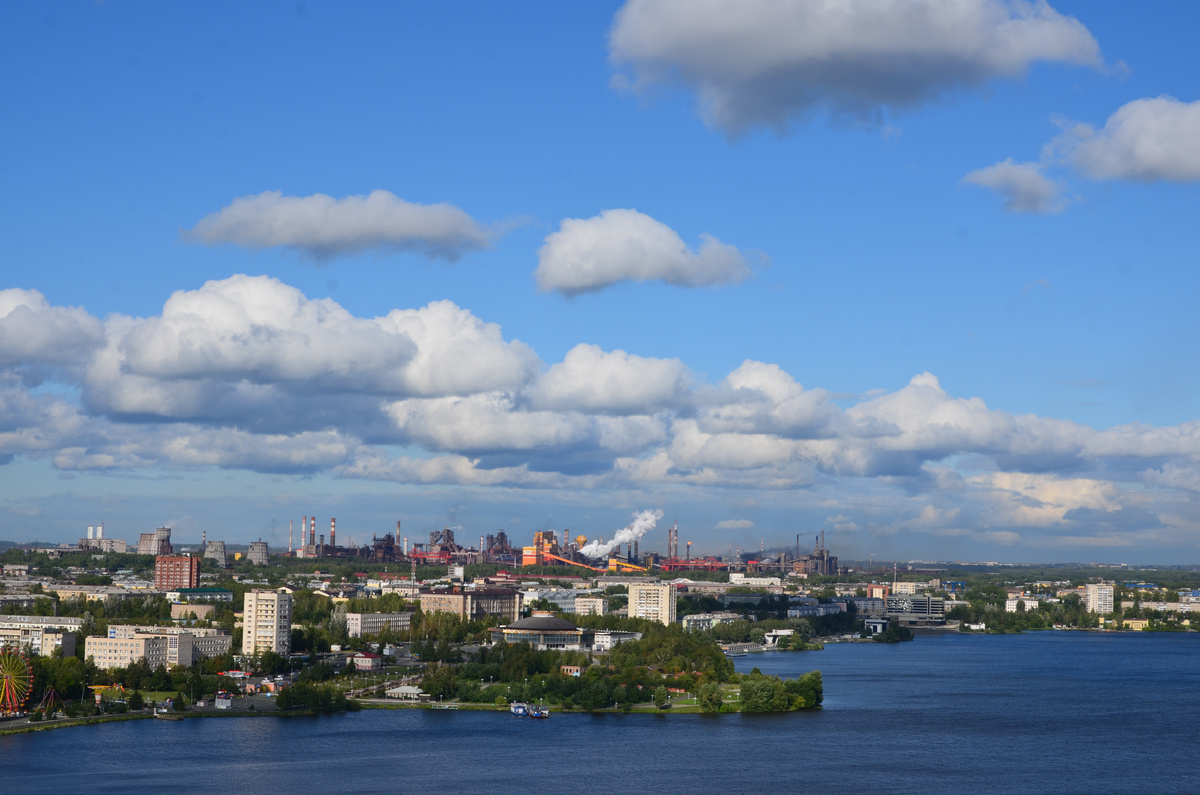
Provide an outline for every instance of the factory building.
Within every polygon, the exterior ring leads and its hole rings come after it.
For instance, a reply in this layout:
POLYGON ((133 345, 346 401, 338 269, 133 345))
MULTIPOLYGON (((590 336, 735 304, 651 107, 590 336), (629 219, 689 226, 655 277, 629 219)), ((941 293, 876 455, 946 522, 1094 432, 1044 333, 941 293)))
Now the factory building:
POLYGON ((105 553, 117 553, 121 554, 127 552, 127 543, 124 539, 104 538, 104 525, 87 526, 87 536, 79 540, 78 546, 81 551, 89 551, 105 553))
POLYGON ((265 651, 270 651, 285 655, 290 654, 291 630, 291 596, 283 592, 265 589, 255 589, 244 594, 242 652, 249 655, 265 651))
POLYGON ((228 568, 228 559, 225 541, 205 541, 203 544, 203 550, 202 554, 203 558, 211 560, 220 568, 228 568))
POLYGON ((265 566, 269 564, 269 553, 267 543, 260 540, 250 543, 248 551, 248 557, 250 562, 255 565, 261 565, 265 566))
POLYGON ((158 528, 152 533, 146 533, 140 534, 137 552, 142 555, 168 556, 173 554, 173 548, 170 541, 171 533, 171 528, 158 528))

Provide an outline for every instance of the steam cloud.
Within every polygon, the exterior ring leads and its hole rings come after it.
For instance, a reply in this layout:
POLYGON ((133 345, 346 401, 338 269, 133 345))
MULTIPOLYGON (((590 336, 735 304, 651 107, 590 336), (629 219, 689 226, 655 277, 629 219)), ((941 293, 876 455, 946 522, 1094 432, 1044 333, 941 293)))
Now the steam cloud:
POLYGON ((582 555, 592 558, 600 558, 608 555, 622 544, 629 543, 639 539, 649 531, 653 529, 664 514, 662 510, 655 509, 642 511, 635 513, 633 523, 618 531, 612 540, 604 543, 594 542, 588 544, 579 550, 582 555))

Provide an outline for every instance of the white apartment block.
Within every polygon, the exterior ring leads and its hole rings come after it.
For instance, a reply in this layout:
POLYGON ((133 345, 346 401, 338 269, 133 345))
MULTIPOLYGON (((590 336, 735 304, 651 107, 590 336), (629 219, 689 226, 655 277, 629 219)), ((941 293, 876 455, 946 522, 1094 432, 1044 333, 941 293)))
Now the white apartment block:
POLYGON ((411 625, 412 613, 407 612, 389 613, 378 612, 376 613, 347 613, 346 618, 348 635, 352 637, 360 637, 366 635, 378 635, 387 625, 394 632, 407 631, 411 625))
POLYGON ((291 626, 291 596, 286 593, 263 589, 254 589, 244 595, 242 652, 248 655, 269 651, 285 655, 290 654, 291 626))
POLYGON ((1018 604, 1023 605, 1023 610, 1028 611, 1038 609, 1039 603, 1036 599, 1028 598, 1018 598, 1020 597, 1006 600, 1005 608, 1006 612, 1013 613, 1018 612, 1018 604))
POLYGON ((577 615, 603 615, 607 613, 608 603, 607 597, 601 596, 576 596, 573 605, 573 612, 577 615))
POLYGON ((628 584, 628 615, 632 618, 641 618, 669 625, 676 621, 676 610, 675 587, 669 584, 639 584, 628 584))
POLYGON ((151 669, 168 665, 169 645, 170 638, 165 635, 140 635, 134 638, 87 637, 85 645, 85 658, 91 658, 99 668, 108 669, 119 667, 126 667, 135 661, 145 659, 151 669))
POLYGON ((107 636, 111 639, 133 639, 141 637, 166 637, 168 641, 168 666, 180 665, 186 667, 191 665, 197 658, 217 656, 228 653, 232 646, 232 637, 227 631, 215 628, 175 627, 161 627, 126 625, 109 625, 107 636))
POLYGON ((1085 589, 1086 610, 1102 615, 1114 613, 1114 586, 1109 584, 1086 584, 1085 589))

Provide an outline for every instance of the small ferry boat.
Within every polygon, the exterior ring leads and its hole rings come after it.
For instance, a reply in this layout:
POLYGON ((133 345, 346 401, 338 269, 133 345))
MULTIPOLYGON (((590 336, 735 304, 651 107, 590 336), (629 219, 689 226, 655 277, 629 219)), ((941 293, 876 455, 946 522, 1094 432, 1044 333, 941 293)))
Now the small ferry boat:
POLYGON ((541 719, 546 719, 550 717, 550 711, 549 707, 538 705, 540 706, 533 706, 528 709, 528 715, 530 718, 541 719))
POLYGON ((512 702, 510 705, 510 710, 511 714, 522 717, 529 716, 529 708, 524 702, 512 702))

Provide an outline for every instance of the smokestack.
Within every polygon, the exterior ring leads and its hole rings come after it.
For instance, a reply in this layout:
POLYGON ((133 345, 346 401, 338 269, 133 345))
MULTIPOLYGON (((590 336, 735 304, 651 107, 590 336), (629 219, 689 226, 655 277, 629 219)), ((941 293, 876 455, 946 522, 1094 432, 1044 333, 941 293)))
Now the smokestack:
POLYGON ((336 547, 336 519, 331 517, 330 545, 332 547, 336 547))
POLYGON ((403 554, 407 556, 408 554, 408 541, 409 541, 408 537, 403 537, 403 554))
POLYGON ((401 521, 397 519, 396 526, 396 539, 400 539, 401 529, 401 521))
POLYGON ((638 540, 634 540, 633 545, 633 553, 635 560, 640 560, 639 551, 639 547, 638 540))
POLYGON ((310 517, 309 532, 309 544, 313 546, 317 545, 316 544, 315 523, 316 516, 310 517))
POLYGON ((202 536, 200 553, 202 557, 206 550, 206 530, 202 530, 202 536))
POLYGON ((289 518, 289 541, 288 548, 289 556, 293 551, 293 540, 294 520, 289 518))
POLYGON ((91 540, 93 539, 94 527, 89 525, 87 528, 87 539, 91 540))
POLYGON ((304 547, 307 541, 308 531, 307 516, 302 516, 302 530, 300 539, 301 541, 300 547, 304 547))

